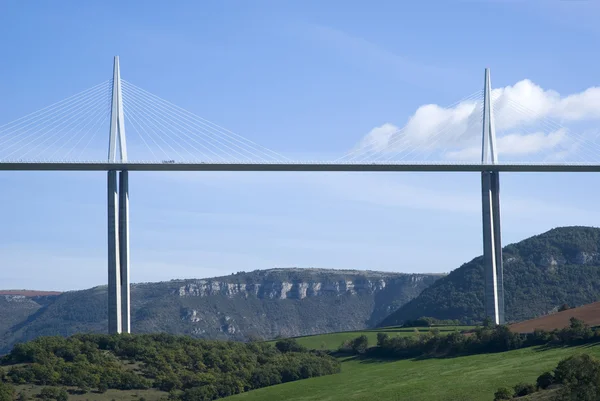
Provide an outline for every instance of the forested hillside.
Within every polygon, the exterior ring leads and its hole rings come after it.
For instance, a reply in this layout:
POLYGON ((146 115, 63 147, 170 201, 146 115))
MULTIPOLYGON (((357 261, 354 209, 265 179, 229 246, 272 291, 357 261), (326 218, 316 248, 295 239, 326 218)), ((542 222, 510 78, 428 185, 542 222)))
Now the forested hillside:
POLYGON ((160 334, 156 335, 77 335, 69 338, 55 337, 43 337, 25 344, 17 344, 10 353, 0 360, 0 382, 11 384, 29 384, 51 387, 47 392, 53 391, 61 399, 66 396, 66 388, 75 393, 84 394, 90 391, 104 394, 108 389, 129 390, 139 390, 154 389, 165 393, 170 399, 186 401, 208 401, 272 385, 318 376, 333 374, 340 372, 340 362, 323 352, 311 352, 289 341, 283 341, 275 346, 264 343, 244 343, 200 340, 182 336, 160 334))
MULTIPOLYGON (((503 250, 506 317, 508 321, 518 321, 528 319, 556 311, 563 304, 577 306, 597 301, 600 297, 600 229, 589 227, 561 227, 507 246, 503 250)), ((483 260, 481 256, 465 264, 439 280, 417 297, 380 322, 380 326, 394 325, 423 316, 429 316, 441 319, 458 319, 465 323, 479 322, 483 320, 484 281, 483 268, 483 260)))

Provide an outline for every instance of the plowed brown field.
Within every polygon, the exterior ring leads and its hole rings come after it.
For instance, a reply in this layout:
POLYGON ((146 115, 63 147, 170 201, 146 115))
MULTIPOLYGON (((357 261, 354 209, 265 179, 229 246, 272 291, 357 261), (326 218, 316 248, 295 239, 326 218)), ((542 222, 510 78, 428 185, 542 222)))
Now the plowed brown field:
POLYGON ((533 332, 536 328, 549 331, 555 329, 560 329, 569 326, 571 316, 583 321, 590 326, 600 326, 600 302, 596 302, 591 304, 590 304, 549 315, 513 324, 509 326, 512 331, 522 333, 526 333, 533 332))

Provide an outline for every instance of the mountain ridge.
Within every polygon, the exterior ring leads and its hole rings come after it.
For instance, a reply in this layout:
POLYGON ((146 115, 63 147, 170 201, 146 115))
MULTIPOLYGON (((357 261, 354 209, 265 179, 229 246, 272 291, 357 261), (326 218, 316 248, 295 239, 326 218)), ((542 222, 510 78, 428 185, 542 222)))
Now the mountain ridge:
MULTIPOLYGON (((530 319, 554 312, 563 304, 577 306, 591 303, 600 299, 600 228, 583 226, 567 226, 555 228, 504 247, 503 253, 505 301, 505 310, 507 322, 512 322, 530 319)), ((475 323, 483 321, 484 303, 484 296, 483 256, 478 256, 454 270, 425 290, 418 296, 381 321, 378 326, 394 325, 424 316, 428 316, 440 319, 458 319, 466 323, 475 323)))
MULTIPOLYGON (((137 283, 131 285, 133 331, 138 333, 161 332, 189 335, 200 338, 235 340, 245 340, 252 337, 271 338, 279 336, 293 336, 359 329, 371 327, 394 310, 416 296, 444 274, 424 274, 324 269, 279 268, 236 273, 231 275, 202 279, 179 279, 155 283, 137 283)), ((68 291, 56 296, 40 297, 40 303, 36 308, 37 299, 14 295, 0 295, 0 307, 4 312, 13 311, 13 317, 9 325, 0 318, 0 352, 6 352, 14 342, 27 341, 42 335, 69 335, 79 332, 105 332, 107 325, 107 286, 103 285, 80 291, 68 291)))

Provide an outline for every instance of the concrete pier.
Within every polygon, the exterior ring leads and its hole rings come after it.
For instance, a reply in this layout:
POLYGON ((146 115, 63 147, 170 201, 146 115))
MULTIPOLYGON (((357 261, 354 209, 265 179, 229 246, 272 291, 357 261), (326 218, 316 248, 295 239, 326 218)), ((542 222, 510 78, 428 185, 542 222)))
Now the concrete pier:
POLYGON ((120 171, 119 184, 119 250, 121 297, 121 310, 122 332, 131 333, 130 326, 131 322, 130 315, 130 280, 129 267, 130 263, 129 250, 129 189, 128 170, 120 171))
POLYGON ((116 208, 118 204, 117 171, 108 171, 108 330, 109 334, 121 333, 122 329, 121 310, 121 278, 119 254, 119 226, 117 218, 116 208))
MULTIPOLYGON (((130 264, 129 247, 129 183, 127 170, 122 170, 119 174, 119 182, 117 182, 117 170, 108 170, 108 318, 109 322, 108 327, 109 334, 129 333, 131 324, 130 313, 130 289, 129 268, 130 264)), ((119 62, 118 55, 114 59, 112 92, 111 122, 110 129, 108 163, 127 162, 127 154, 122 95, 119 62), (117 150, 120 155, 117 159, 117 150)))
MULTIPOLYGON (((482 180, 482 204, 483 250, 485 289, 485 315, 490 318, 496 324, 505 324, 504 306, 503 273, 499 187, 499 170, 482 170, 481 176, 482 180)), ((490 71, 486 68, 484 82, 482 156, 482 167, 497 165, 497 152, 491 89, 490 71)))
POLYGON ((504 324, 503 266, 502 259, 501 231, 500 222, 499 187, 499 172, 482 172, 482 201, 483 251, 485 286, 485 312, 486 316, 490 317, 495 324, 504 324))

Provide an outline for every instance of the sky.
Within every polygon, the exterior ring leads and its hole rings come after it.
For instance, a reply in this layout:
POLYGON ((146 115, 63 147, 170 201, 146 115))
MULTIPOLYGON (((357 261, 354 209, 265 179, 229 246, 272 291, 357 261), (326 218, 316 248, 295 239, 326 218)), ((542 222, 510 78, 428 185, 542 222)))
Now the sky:
MULTIPOLYGON (((600 4, 593 1, 310 1, 104 1, 35 2, 5 1, 0 4, 0 97, 0 157, 15 150, 2 140, 6 124, 90 88, 100 113, 107 107, 108 86, 96 86, 112 78, 113 56, 118 55, 124 84, 129 154, 143 155, 143 132, 136 140, 135 121, 152 112, 157 126, 191 115, 143 100, 144 90, 293 160, 329 160, 370 151, 378 157, 393 157, 409 148, 414 160, 480 161, 481 125, 480 99, 485 69, 490 67, 500 160, 528 161, 539 160, 595 161, 600 152, 596 142, 600 103, 597 43, 600 38, 597 22, 600 4)), ((233 272, 280 267, 304 267, 362 269, 413 273, 450 271, 482 253, 480 178, 477 173, 130 173, 131 281, 144 282, 226 275, 233 272)), ((0 172, 0 289, 75 290, 107 283, 106 173, 74 172, 0 172)), ((597 202, 600 178, 595 174, 551 173, 506 173, 501 175, 502 242, 507 245, 559 226, 574 225, 600 226, 597 202)), ((106 158, 109 130, 100 121, 91 150, 106 158)))

